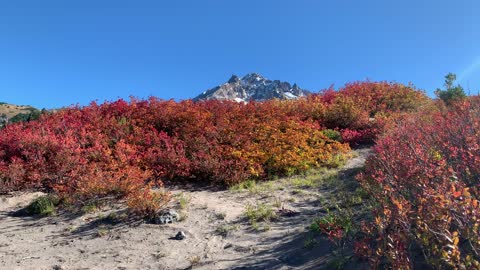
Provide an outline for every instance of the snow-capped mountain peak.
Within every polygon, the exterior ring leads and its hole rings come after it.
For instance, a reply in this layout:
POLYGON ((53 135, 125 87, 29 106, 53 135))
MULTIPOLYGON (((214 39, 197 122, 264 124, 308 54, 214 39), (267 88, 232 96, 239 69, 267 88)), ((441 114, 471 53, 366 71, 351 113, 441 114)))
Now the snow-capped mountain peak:
POLYGON ((193 99, 195 100, 209 100, 213 99, 222 100, 231 100, 239 102, 247 102, 251 100, 262 101, 272 99, 295 99, 310 94, 310 92, 299 87, 295 83, 293 86, 287 82, 282 82, 278 80, 270 80, 257 73, 249 73, 241 78, 235 75, 233 75, 226 83, 203 92, 203 93, 193 99))

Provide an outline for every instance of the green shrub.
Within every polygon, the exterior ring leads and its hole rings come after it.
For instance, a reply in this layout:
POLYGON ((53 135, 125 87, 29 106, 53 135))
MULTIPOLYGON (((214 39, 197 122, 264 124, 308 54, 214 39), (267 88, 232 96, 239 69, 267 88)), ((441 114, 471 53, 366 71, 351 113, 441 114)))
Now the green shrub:
POLYGON ((46 195, 48 196, 43 196, 38 198, 33 201, 27 206, 25 210, 27 214, 32 215, 39 215, 46 216, 51 215, 55 213, 55 210, 59 203, 59 198, 53 195, 46 195))
POLYGON ((98 209, 98 205, 92 202, 90 203, 88 203, 84 205, 81 209, 82 212, 85 213, 93 213, 97 211, 98 209))
POLYGON ((268 222, 276 218, 277 216, 273 209, 269 206, 265 204, 261 204, 255 205, 247 204, 245 208, 245 215, 253 226, 256 222, 268 222))
POLYGON ((335 130, 330 129, 326 129, 322 131, 323 134, 330 139, 333 140, 340 142, 342 142, 342 137, 340 132, 335 130))
POLYGON ((451 73, 450 73, 445 76, 445 90, 439 89, 436 90, 435 93, 438 97, 441 100, 447 105, 451 105, 455 102, 464 99, 466 96, 465 92, 462 86, 458 85, 454 86, 454 83, 456 79, 457 78, 455 74, 451 73))

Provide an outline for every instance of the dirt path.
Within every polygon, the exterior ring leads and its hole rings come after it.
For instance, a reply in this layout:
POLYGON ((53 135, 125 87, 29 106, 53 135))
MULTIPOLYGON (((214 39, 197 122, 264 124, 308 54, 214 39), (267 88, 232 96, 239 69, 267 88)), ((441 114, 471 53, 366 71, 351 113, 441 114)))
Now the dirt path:
POLYGON ((370 149, 358 149, 355 156, 341 170, 324 172, 301 177, 295 177, 259 184, 254 183, 234 190, 218 191, 184 189, 174 189, 175 199, 170 206, 179 212, 183 220, 177 223, 165 225, 148 224, 137 220, 129 220, 121 206, 108 206, 91 213, 79 215, 63 214, 42 218, 35 217, 15 216, 14 212, 42 193, 19 194, 0 197, 0 269, 210 269, 324 269, 331 258, 332 246, 323 238, 316 239, 317 244, 308 248, 309 235, 307 227, 316 216, 325 214, 326 210, 332 207, 330 198, 338 193, 336 189, 339 182, 352 181, 352 175, 361 167, 370 153, 370 149), (251 223, 245 216, 247 204, 255 211, 261 208, 271 214, 271 221, 251 223), (184 231, 187 239, 179 240, 172 239, 178 231, 184 231))

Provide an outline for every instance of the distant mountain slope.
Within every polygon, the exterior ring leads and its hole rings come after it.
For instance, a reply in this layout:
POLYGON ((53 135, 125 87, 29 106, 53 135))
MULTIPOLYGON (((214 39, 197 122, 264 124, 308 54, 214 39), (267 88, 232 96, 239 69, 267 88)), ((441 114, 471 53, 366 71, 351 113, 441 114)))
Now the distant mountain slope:
POLYGON ((9 104, 4 102, 0 102, 0 126, 2 126, 7 119, 9 123, 29 120, 37 119, 41 112, 41 111, 31 106, 19 105, 9 104))
POLYGON ((219 100, 233 100, 239 102, 247 102, 251 100, 262 101, 272 99, 294 99, 311 94, 309 91, 302 89, 295 84, 291 85, 290 83, 277 80, 269 80, 256 73, 250 73, 241 78, 235 75, 232 76, 226 83, 208 90, 193 99, 196 100, 210 100, 214 99, 219 100))

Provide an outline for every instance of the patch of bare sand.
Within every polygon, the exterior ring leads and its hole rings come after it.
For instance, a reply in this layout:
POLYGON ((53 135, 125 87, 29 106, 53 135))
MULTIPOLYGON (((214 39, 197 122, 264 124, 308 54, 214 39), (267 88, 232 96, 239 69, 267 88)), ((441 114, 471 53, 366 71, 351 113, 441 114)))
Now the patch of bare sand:
MULTIPOLYGON (((125 211, 120 205, 104 207, 93 213, 78 215, 63 213, 54 216, 41 218, 37 217, 15 216, 15 211, 26 205, 42 193, 26 193, 13 196, 0 196, 0 269, 203 269, 324 269, 331 258, 332 245, 326 240, 319 237, 316 245, 306 249, 306 242, 310 238, 307 227, 313 218, 325 212, 325 208, 318 200, 329 191, 313 187, 302 187, 298 184, 292 185, 288 179, 281 179, 272 184, 259 186, 248 191, 218 191, 177 188, 172 191, 175 197, 170 206, 180 212, 184 220, 173 224, 163 225, 148 224, 142 221, 125 219, 117 223, 110 218, 124 215, 125 211), (275 211, 278 216, 275 220, 254 227, 246 219, 244 213, 246 204, 255 205, 266 205, 275 211), (178 231, 184 231, 187 237, 183 240, 172 239, 178 231), (180 197, 185 198, 181 208, 178 202, 180 197)), ((359 149, 355 158, 351 159, 339 174, 362 167, 366 156, 371 152, 367 149, 359 149)), ((350 173, 343 174, 351 177, 350 173)))
POLYGON ((45 193, 39 192, 16 192, 18 193, 13 193, 9 195, 6 195, 0 196, 0 212, 3 212, 12 209, 25 207, 30 202, 36 198, 41 197, 39 196, 45 195, 45 193))

